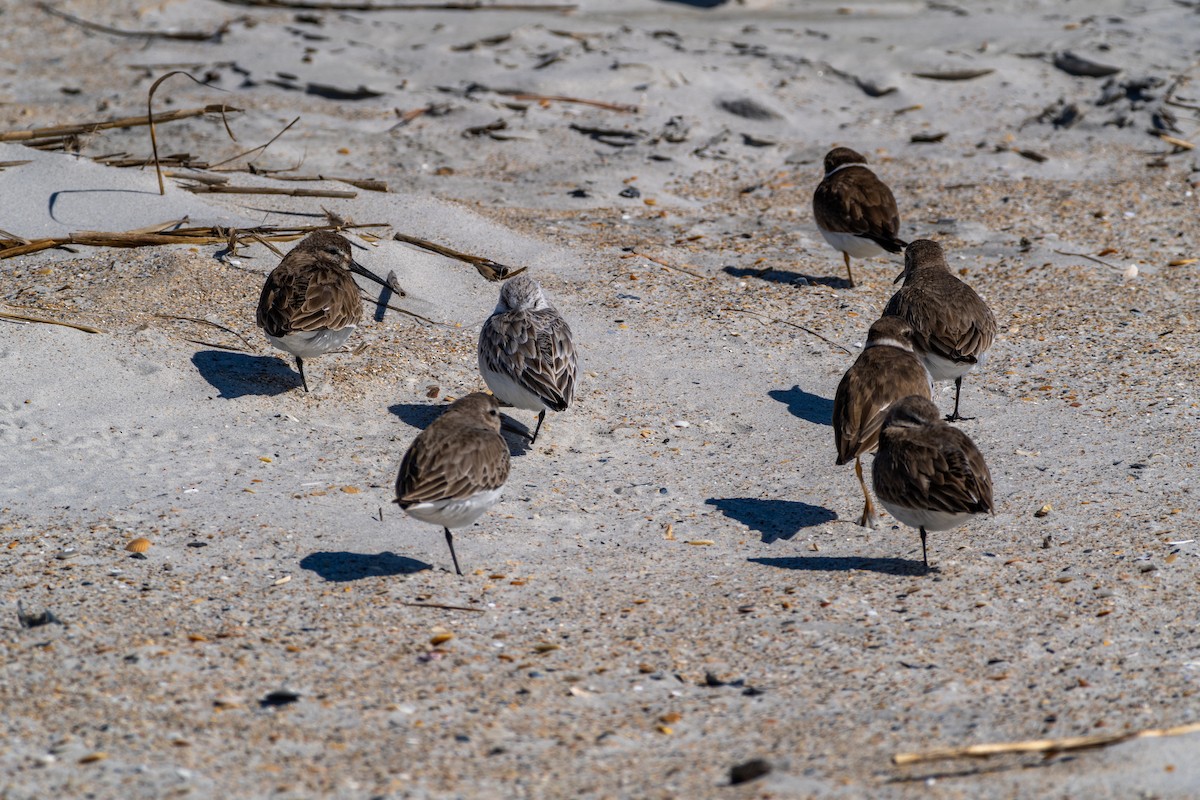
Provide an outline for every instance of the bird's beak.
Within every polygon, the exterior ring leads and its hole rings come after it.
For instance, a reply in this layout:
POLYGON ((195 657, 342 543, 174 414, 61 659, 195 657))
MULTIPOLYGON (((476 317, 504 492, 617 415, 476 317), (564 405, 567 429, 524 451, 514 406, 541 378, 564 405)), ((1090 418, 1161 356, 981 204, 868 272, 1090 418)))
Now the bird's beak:
POLYGON ((906 271, 903 271, 894 279, 893 284, 900 283, 903 278, 904 278, 906 271))
POLYGON ((395 289, 388 282, 374 273, 364 267, 355 260, 351 260, 350 266, 350 270, 379 284, 390 289, 395 289))

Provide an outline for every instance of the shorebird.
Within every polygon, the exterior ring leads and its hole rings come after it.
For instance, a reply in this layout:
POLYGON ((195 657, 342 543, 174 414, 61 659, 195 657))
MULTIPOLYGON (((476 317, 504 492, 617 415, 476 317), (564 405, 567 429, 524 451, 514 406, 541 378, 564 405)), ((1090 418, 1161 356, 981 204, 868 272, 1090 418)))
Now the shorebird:
POLYGON ((904 271, 895 279, 904 283, 888 302, 883 313, 903 317, 913 326, 916 345, 934 381, 954 380, 956 389, 954 412, 945 418, 950 422, 965 419, 959 415, 959 403, 963 376, 977 365, 983 364, 997 331, 997 323, 992 311, 973 289, 950 273, 941 245, 933 241, 919 238, 906 247, 904 271))
POLYGON ((509 472, 510 460, 508 445, 500 433, 499 403, 493 395, 477 391, 456 401, 412 442, 403 459, 396 481, 396 503, 407 513, 418 520, 442 526, 457 575, 462 575, 454 549, 451 529, 469 526, 498 501, 509 472))
POLYGON ((871 498, 863 477, 861 457, 877 449, 880 428, 888 409, 896 402, 911 395, 932 399, 932 380, 920 357, 914 351, 912 327, 904 319, 894 316, 883 316, 870 327, 864 349, 840 381, 833 402, 833 425, 838 465, 844 465, 852 459, 865 502, 859 525, 873 529, 877 523, 871 498))
POLYGON ((259 299, 256 320, 273 346, 294 356, 305 391, 309 389, 304 372, 304 359, 314 358, 342 346, 362 319, 362 306, 358 287, 350 273, 356 273, 388 287, 388 283, 353 260, 350 242, 339 234, 329 231, 314 231, 288 253, 267 277, 259 299))
POLYGON ((828 152, 824 159, 825 175, 813 195, 813 212, 816 223, 826 241, 843 255, 850 287, 856 286, 851 269, 851 257, 866 258, 886 252, 899 253, 907 243, 897 238, 900 223, 896 201, 890 189, 866 165, 866 158, 850 148, 838 147, 828 152))
POLYGON ((936 406, 923 396, 909 396, 894 404, 887 413, 878 437, 878 451, 873 466, 873 486, 881 504, 900 522, 919 529, 924 563, 928 570, 926 532, 955 528, 972 515, 985 512, 994 513, 992 479, 983 457, 971 439, 959 429, 943 421, 936 406))
POLYGON ((526 275, 519 275, 503 283, 498 303, 481 330, 478 351, 479 370, 488 387, 503 402, 514 407, 538 412, 538 422, 530 441, 531 445, 535 442, 548 409, 558 412, 566 409, 572 401, 577 369, 576 353, 569 325, 548 302, 538 283, 526 275))

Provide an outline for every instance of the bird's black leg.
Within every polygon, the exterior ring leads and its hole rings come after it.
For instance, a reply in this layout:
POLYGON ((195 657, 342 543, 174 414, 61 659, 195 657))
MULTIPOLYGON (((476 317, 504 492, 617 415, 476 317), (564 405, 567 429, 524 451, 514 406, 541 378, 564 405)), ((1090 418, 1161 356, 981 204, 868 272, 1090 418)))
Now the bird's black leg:
POLYGON ((538 414, 538 422, 533 435, 530 440, 531 447, 535 442, 543 422, 546 415, 546 410, 544 409, 538 414))
POLYGON ((296 363, 302 382, 303 388, 307 393, 309 390, 304 372, 303 361, 298 355, 295 359, 296 363))
POLYGON ((962 420, 969 420, 974 418, 962 417, 959 413, 959 403, 961 391, 962 375, 955 379, 956 394, 955 399, 955 404, 953 413, 945 417, 945 420, 949 422, 956 422, 962 420))
POLYGON ((922 525, 919 529, 921 539, 923 556, 923 560, 926 571, 928 571, 929 567, 927 557, 926 540, 927 536, 925 528, 922 525))
POLYGON ((449 548, 457 575, 461 576, 462 574, 454 549, 452 534, 449 528, 444 527, 445 538, 449 548))

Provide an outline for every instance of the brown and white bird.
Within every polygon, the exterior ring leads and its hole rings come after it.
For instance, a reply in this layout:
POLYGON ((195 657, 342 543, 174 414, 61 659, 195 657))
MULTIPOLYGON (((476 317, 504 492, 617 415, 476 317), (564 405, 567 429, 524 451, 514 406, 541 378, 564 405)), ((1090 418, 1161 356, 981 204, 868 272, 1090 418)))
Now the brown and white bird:
POLYGON ((304 359, 314 358, 342 346, 362 319, 362 306, 358 287, 350 273, 356 273, 387 287, 387 282, 357 263, 353 258, 350 241, 333 231, 317 231, 310 234, 289 252, 267 277, 259 299, 256 320, 273 346, 294 356, 306 392, 308 387, 304 372, 304 359))
POLYGON ((856 473, 866 502, 858 524, 873 529, 877 522, 871 497, 863 477, 861 457, 876 450, 880 428, 888 409, 896 402, 911 395, 932 399, 932 380, 920 357, 914 351, 912 327, 904 319, 893 316, 883 316, 870 327, 864 349, 840 381, 835 394, 833 406, 833 426, 839 467, 854 459, 856 473))
POLYGON ((899 253, 907 244, 897 237, 900 223, 897 205, 891 190, 867 166, 866 158, 850 148, 838 147, 829 151, 824 158, 825 175, 813 195, 813 212, 816 223, 826 241, 843 255, 850 287, 856 286, 851 269, 851 258, 867 258, 887 252, 899 253))
POLYGON ((577 357, 569 325, 548 302, 540 286, 533 278, 523 274, 507 280, 502 286, 498 303, 481 330, 478 348, 479 369, 488 387, 502 402, 517 408, 538 412, 538 422, 529 444, 535 442, 548 409, 558 412, 567 409, 573 398, 577 367, 577 357))
POLYGON ((971 439, 959 429, 943 421, 937 408, 930 400, 920 396, 909 396, 892 405, 885 418, 878 439, 878 451, 873 466, 873 486, 881 504, 900 522, 919 529, 924 563, 928 570, 926 531, 946 530, 959 525, 975 513, 994 513, 992 478, 983 457, 971 439))
POLYGON ((959 407, 962 380, 966 373, 983 363, 997 333, 997 322, 991 310, 973 289, 951 273, 940 245, 932 240, 918 239, 909 244, 905 251, 905 268, 895 282, 904 281, 902 288, 893 295, 882 313, 904 317, 914 329, 914 340, 934 381, 954 380, 956 389, 954 411, 946 419, 950 421, 960 420, 959 407))
POLYGON ((477 392, 455 401, 438 418, 416 437, 404 456, 396 481, 396 503, 407 513, 418 520, 442 526, 457 574, 462 574, 455 554, 451 529, 469 526, 500 499, 502 488, 509 474, 510 460, 508 445, 500 433, 499 403, 493 395, 477 392))

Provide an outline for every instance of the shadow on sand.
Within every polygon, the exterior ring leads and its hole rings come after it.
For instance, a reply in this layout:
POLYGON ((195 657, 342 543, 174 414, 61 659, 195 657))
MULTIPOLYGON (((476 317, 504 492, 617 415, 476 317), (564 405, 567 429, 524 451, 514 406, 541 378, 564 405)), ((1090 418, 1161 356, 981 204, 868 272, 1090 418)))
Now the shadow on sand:
POLYGON ((800 530, 837 519, 836 513, 823 507, 797 501, 755 498, 710 498, 705 501, 707 505, 715 506, 726 516, 742 523, 759 532, 763 543, 770 543, 780 539, 792 539, 800 530))
POLYGON ((768 394, 771 398, 787 405, 791 414, 814 424, 832 426, 833 401, 820 396, 807 392, 797 385, 788 390, 770 390, 768 394))
POLYGON ((817 276, 784 270, 770 269, 764 271, 760 269, 726 266, 722 270, 733 277, 744 278, 751 278, 775 283, 788 284, 796 284, 805 282, 809 284, 826 286, 834 289, 843 290, 851 288, 848 279, 834 276, 817 276))
POLYGON ((820 556, 794 556, 790 557, 761 557, 747 559, 751 562, 782 569, 825 572, 866 570, 891 575, 925 575, 938 572, 936 567, 926 568, 923 562, 907 559, 893 558, 820 556))
POLYGON ((273 355, 262 356, 242 353, 214 350, 203 350, 192 355, 192 361, 203 378, 219 392, 219 396, 226 399, 233 399, 248 395, 273 396, 293 390, 302 385, 299 374, 280 358, 273 355))
POLYGON ((322 552, 310 553, 300 561, 300 568, 316 573, 327 581, 338 582, 352 581, 370 577, 381 577, 411 574, 431 569, 431 565, 425 562, 387 552, 376 554, 366 554, 347 552, 322 552))

